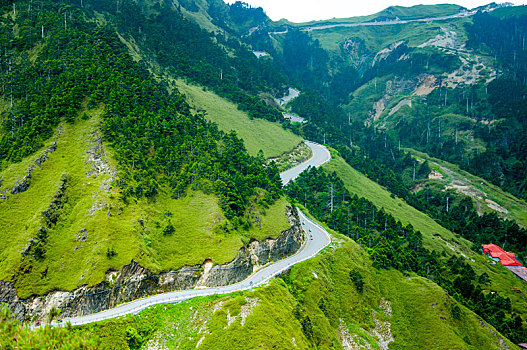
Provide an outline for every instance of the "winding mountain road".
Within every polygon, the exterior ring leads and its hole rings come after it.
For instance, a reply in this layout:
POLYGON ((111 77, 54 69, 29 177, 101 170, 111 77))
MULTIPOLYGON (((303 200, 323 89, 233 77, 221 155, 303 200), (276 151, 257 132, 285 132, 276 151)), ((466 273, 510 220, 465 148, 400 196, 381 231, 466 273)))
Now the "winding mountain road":
MULTIPOLYGON (((264 266, 242 281, 231 285, 219 287, 176 291, 151 296, 135 300, 95 314, 64 319, 64 324, 69 322, 73 325, 80 325, 113 318, 129 314, 135 314, 151 306, 162 303, 173 303, 197 297, 218 294, 226 294, 234 292, 247 290, 265 284, 271 279, 298 263, 309 259, 317 254, 332 241, 326 230, 311 220, 298 209, 302 227, 307 235, 305 242, 295 254, 284 259, 264 266)), ((284 185, 295 179, 302 172, 311 166, 317 167, 332 159, 326 147, 316 143, 306 141, 307 145, 312 149, 313 155, 309 160, 280 174, 284 185)), ((51 326, 62 326, 54 320, 51 326)))
POLYGON ((283 106, 300 95, 300 91, 297 89, 293 88, 289 88, 288 91, 288 95, 278 99, 275 99, 276 102, 281 106, 283 106))
POLYGON ((331 160, 331 155, 326 147, 317 143, 309 141, 303 141, 312 151, 312 157, 308 160, 302 163, 297 166, 285 171, 280 174, 282 182, 284 186, 299 176, 302 172, 310 167, 318 167, 323 164, 331 160))

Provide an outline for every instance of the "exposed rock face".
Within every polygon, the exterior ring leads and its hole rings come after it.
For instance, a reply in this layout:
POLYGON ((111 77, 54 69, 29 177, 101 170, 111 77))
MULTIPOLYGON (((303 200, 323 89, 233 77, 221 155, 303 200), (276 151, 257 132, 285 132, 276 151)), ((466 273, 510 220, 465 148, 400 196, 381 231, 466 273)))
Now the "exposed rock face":
MULTIPOLYGON (((393 80, 387 80, 384 87, 379 86, 379 88, 384 88, 384 94, 381 99, 375 102, 372 107, 368 121, 371 123, 377 123, 382 115, 386 108, 394 97, 398 95, 410 93, 414 91, 418 83, 416 79, 409 80, 404 78, 397 78, 397 77, 393 80)), ((385 118, 382 125, 376 125, 379 127, 385 128, 385 118)))
MULTIPOLYGON (((48 158, 50 153, 56 151, 57 145, 57 141, 54 141, 49 148, 48 148, 44 151, 43 152, 40 157, 37 158, 33 161, 40 167, 48 158)), ((60 135, 60 130, 59 132, 59 137, 60 135)))
POLYGON ((21 253, 23 257, 30 255, 40 260, 44 255, 46 247, 48 229, 55 225, 59 217, 64 204, 67 200, 66 192, 68 179, 66 174, 62 174, 61 180, 58 191, 54 196, 48 208, 42 212, 42 225, 35 236, 29 240, 29 242, 21 253))
MULTIPOLYGON (((57 147, 57 142, 60 137, 62 133, 62 126, 60 125, 58 133, 55 140, 48 148, 43 151, 39 157, 34 160, 35 164, 33 164, 27 168, 26 173, 21 180, 16 183, 10 191, 13 195, 27 191, 31 183, 32 173, 36 166, 42 167, 43 163, 48 160, 50 154, 56 151, 57 147)), ((10 198, 6 195, 6 191, 0 193, 0 200, 5 200, 10 198)))
POLYGON ((29 188, 33 170, 34 170, 35 166, 36 165, 31 165, 26 171, 26 175, 18 182, 17 182, 11 190, 11 194, 16 194, 24 192, 29 188))
POLYGON ((87 151, 88 157, 85 163, 90 166, 90 170, 84 174, 88 177, 97 178, 104 175, 108 176, 103 180, 99 189, 92 198, 93 198, 93 203, 89 211, 90 215, 94 215, 98 211, 105 208, 108 216, 111 216, 110 205, 106 197, 101 194, 111 189, 111 185, 117 174, 117 170, 110 165, 106 157, 105 147, 97 129, 95 129, 93 133, 90 142, 93 146, 87 151))
POLYGON ((300 222, 297 214, 295 210, 288 207, 287 211, 287 215, 292 227, 281 234, 276 240, 272 239, 267 239, 261 242, 253 241, 248 247, 244 247, 235 259, 228 264, 216 266, 212 268, 206 281, 205 285, 209 287, 213 287, 225 285, 241 281, 260 267, 270 262, 279 260, 296 252, 302 244, 303 240, 303 231, 300 226, 300 222))
POLYGON ((93 135, 93 147, 87 151, 88 155, 88 158, 85 163, 91 165, 91 170, 86 173, 86 176, 93 176, 96 178, 100 176, 105 174, 110 175, 109 179, 103 183, 103 189, 109 190, 111 183, 117 174, 117 171, 111 167, 106 158, 106 154, 102 139, 99 134, 97 128, 93 135))
POLYGON ((86 228, 82 228, 84 229, 79 230, 76 236, 76 241, 79 242, 86 242, 88 235, 87 229, 86 228))
MULTIPOLYGON (((107 271, 106 280, 92 287, 83 286, 71 291, 56 291, 40 296, 33 296, 25 300, 20 300, 17 295, 16 289, 10 282, 0 281, 0 301, 8 301, 16 318, 23 320, 35 315, 40 319, 44 319, 53 307, 60 308, 64 317, 80 316, 100 311, 114 306, 121 303, 150 295, 169 291, 190 289, 200 286, 219 286, 226 285, 243 280, 259 267, 269 262, 282 259, 296 252, 302 246, 304 235, 297 212, 293 208, 287 207, 287 215, 292 227, 284 232, 276 239, 267 239, 261 242, 255 241, 241 249, 237 257, 228 264, 204 268, 202 265, 191 266, 157 275, 133 261, 118 271, 107 271)), ((205 262, 210 265, 210 259, 205 262)))

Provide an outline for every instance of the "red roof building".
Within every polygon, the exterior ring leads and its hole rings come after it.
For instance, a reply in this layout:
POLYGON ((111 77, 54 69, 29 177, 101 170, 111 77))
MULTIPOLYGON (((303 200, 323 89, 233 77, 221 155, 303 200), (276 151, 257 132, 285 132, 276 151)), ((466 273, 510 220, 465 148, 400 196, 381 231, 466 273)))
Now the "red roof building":
POLYGON ((527 281, 527 268, 522 265, 515 257, 515 253, 506 252, 500 247, 494 244, 489 244, 487 245, 482 245, 483 252, 491 257, 493 260, 498 261, 505 266, 512 272, 520 279, 527 281))
POLYGON ((502 265, 507 266, 523 266, 515 257, 515 253, 506 252, 500 247, 494 244, 490 244, 486 245, 482 245, 483 252, 491 257, 495 260, 498 260, 502 265))
POLYGON ((506 266, 509 270, 515 274, 518 278, 523 280, 527 282, 527 268, 523 266, 506 266))

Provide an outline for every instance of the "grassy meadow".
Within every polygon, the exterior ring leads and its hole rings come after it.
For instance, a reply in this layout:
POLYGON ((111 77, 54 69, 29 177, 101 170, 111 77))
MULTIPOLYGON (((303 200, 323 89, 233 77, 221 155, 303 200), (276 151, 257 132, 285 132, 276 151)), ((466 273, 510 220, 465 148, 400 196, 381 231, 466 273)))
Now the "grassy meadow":
POLYGON ((216 123, 220 129, 226 132, 234 130, 239 137, 243 139, 249 154, 256 155, 260 149, 266 158, 277 157, 294 149, 302 140, 302 138, 282 128, 278 123, 274 123, 261 119, 250 119, 246 113, 238 109, 235 104, 221 97, 210 91, 206 91, 200 86, 188 84, 179 79, 176 83, 178 90, 182 92, 187 98, 191 106, 205 111, 207 119, 216 123))
POLYGON ((315 258, 294 266, 288 274, 281 279, 271 280, 266 286, 249 291, 220 296, 197 298, 176 304, 158 305, 143 311, 138 316, 129 316, 75 328, 75 332, 97 337, 114 349, 163 347, 168 348, 239 349, 276 348, 280 349, 343 348, 342 343, 352 343, 379 349, 379 336, 385 342, 389 341, 390 349, 426 348, 433 349, 472 349, 476 348, 498 349, 498 340, 492 328, 481 324, 477 316, 460 304, 461 316, 457 320, 451 315, 451 308, 457 303, 438 286, 430 281, 412 274, 406 276, 395 270, 378 270, 372 267, 368 255, 358 244, 344 238, 340 247, 327 250, 315 258), (351 271, 360 271, 365 289, 360 293, 351 281, 349 275, 351 271))
MULTIPOLYGON (((91 117, 87 120, 78 120, 74 125, 65 123, 55 152, 51 153, 47 161, 33 171, 30 188, 25 192, 10 196, 9 200, 0 201, 0 280, 12 281, 18 289, 19 297, 26 297, 34 293, 41 294, 54 289, 72 289, 82 284, 92 285, 103 281, 107 269, 118 269, 134 260, 156 272, 164 271, 201 263, 208 258, 219 264, 231 261, 241 247, 253 238, 260 239, 275 237, 290 226, 285 215, 287 201, 284 197, 268 208, 255 208, 262 221, 261 229, 253 226, 247 231, 241 229, 233 234, 226 233, 218 228, 225 220, 216 197, 197 191, 189 190, 186 196, 175 200, 169 191, 162 191, 154 200, 132 199, 127 205, 122 201, 112 171, 88 175, 93 168, 87 151, 95 145, 95 133, 102 110, 87 111, 91 117), (66 199, 57 223, 48 232, 44 258, 23 257, 22 253, 30 240, 35 237, 44 219, 41 213, 46 210, 57 192, 62 174, 67 175, 66 199), (174 228, 174 234, 164 235, 163 231, 170 223, 174 228), (115 256, 106 253, 114 250, 115 256)), ((9 189, 26 173, 26 169, 41 152, 37 152, 16 164, 12 164, 0 173, 3 189, 9 189)), ((104 144, 106 170, 115 168, 111 148, 104 144)), ((53 137, 44 148, 52 142, 53 137)))
POLYGON ((442 182, 447 185, 451 184, 454 179, 461 179, 466 182, 469 186, 484 193, 485 197, 474 199, 478 202, 480 202, 483 212, 490 212, 492 211, 485 199, 491 200, 509 211, 501 215, 508 219, 513 220, 523 227, 527 227, 527 204, 524 200, 517 198, 511 194, 504 191, 500 188, 477 176, 467 172, 461 169, 456 165, 440 159, 432 157, 425 153, 412 149, 405 149, 409 152, 418 160, 428 160, 431 167, 443 176, 442 182))
POLYGON ((453 233, 437 223, 432 218, 412 207, 401 199, 391 195, 386 189, 369 179, 364 175, 351 167, 341 158, 333 152, 331 161, 323 166, 327 171, 335 171, 343 181, 347 189, 352 193, 370 200, 376 207, 381 208, 405 225, 410 224, 422 233, 424 246, 428 249, 440 251, 444 251, 448 254, 455 254, 463 256, 476 272, 479 275, 485 272, 491 277, 492 284, 484 288, 490 291, 496 291, 512 300, 513 310, 521 314, 527 313, 527 305, 524 300, 527 293, 527 286, 523 281, 516 278, 508 269, 500 265, 492 265, 490 259, 483 255, 475 253, 472 249, 472 243, 453 233))

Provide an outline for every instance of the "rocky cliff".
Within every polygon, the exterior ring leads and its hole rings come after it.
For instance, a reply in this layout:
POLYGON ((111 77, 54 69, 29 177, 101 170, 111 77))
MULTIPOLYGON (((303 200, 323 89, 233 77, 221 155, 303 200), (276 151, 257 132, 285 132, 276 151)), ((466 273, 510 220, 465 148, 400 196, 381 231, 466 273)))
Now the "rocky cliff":
POLYGON ((9 190, 9 189, 0 190, 0 200, 5 200, 9 199, 8 191, 13 195, 15 195, 24 192, 28 190, 31 184, 32 175, 33 171, 37 166, 42 168, 42 164, 48 160, 50 154, 56 151, 57 147, 57 143, 62 133, 62 124, 58 130, 56 137, 52 144, 42 152, 40 156, 33 160, 35 164, 31 164, 26 170, 26 174, 9 190))
POLYGON ((124 267, 119 271, 107 271, 105 281, 93 286, 82 286, 70 291, 56 291, 40 296, 33 296, 22 301, 18 298, 16 289, 10 282, 0 281, 0 301, 7 301, 16 317, 21 320, 33 318, 44 319, 53 308, 61 308, 63 317, 79 316, 93 313, 110 308, 118 304, 154 294, 178 290, 192 289, 198 287, 211 287, 227 285, 238 282, 244 279, 260 267, 270 262, 279 260, 295 253, 302 246, 304 235, 297 212, 289 206, 286 213, 292 228, 283 231, 277 239, 267 239, 263 241, 253 241, 248 246, 241 248, 239 253, 233 261, 223 265, 214 265, 210 259, 205 260, 202 265, 189 266, 178 270, 158 274, 154 274, 134 261, 124 267))

